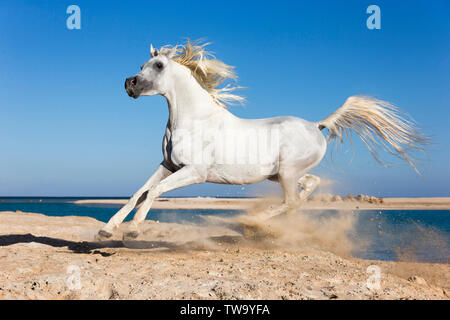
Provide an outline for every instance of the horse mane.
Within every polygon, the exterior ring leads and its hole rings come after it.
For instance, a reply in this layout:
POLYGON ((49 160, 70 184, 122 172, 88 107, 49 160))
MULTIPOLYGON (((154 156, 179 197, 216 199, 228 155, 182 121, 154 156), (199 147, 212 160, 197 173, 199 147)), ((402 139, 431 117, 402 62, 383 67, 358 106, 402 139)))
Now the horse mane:
POLYGON ((204 49, 209 43, 200 44, 198 41, 192 43, 189 39, 185 45, 165 46, 160 49, 158 54, 166 55, 174 61, 188 68, 194 77, 203 88, 209 93, 212 98, 218 105, 226 108, 228 104, 239 103, 243 103, 246 99, 230 92, 243 87, 234 86, 227 84, 226 86, 219 88, 221 84, 228 79, 234 80, 238 79, 232 67, 217 59, 209 52, 204 49))

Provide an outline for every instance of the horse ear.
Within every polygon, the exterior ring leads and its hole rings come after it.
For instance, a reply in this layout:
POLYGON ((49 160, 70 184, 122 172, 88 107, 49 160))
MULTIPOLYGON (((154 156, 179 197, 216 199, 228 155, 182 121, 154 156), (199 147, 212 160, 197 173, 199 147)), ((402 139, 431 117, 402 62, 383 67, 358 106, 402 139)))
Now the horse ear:
POLYGON ((153 47, 151 43, 150 49, 150 53, 152 57, 156 57, 158 54, 159 53, 158 50, 153 47))

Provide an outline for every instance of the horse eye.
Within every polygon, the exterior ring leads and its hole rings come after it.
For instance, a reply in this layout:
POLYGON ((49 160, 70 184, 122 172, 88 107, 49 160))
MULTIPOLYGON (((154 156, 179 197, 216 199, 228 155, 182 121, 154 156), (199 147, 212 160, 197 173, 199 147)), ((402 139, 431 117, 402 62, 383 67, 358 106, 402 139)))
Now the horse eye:
POLYGON ((155 68, 159 70, 162 70, 163 68, 163 63, 158 61, 158 62, 155 63, 155 68))

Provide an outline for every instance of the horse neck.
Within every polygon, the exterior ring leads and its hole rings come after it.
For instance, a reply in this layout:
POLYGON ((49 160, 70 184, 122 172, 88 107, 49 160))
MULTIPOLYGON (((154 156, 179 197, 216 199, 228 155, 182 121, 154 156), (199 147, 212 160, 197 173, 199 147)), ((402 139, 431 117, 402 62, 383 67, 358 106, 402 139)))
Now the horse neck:
POLYGON ((168 103, 169 113, 169 128, 190 127, 194 121, 197 121, 210 118, 217 114, 230 113, 215 103, 209 93, 204 89, 200 85, 192 76, 187 77, 182 75, 175 78, 173 87, 169 90, 164 95, 168 103))

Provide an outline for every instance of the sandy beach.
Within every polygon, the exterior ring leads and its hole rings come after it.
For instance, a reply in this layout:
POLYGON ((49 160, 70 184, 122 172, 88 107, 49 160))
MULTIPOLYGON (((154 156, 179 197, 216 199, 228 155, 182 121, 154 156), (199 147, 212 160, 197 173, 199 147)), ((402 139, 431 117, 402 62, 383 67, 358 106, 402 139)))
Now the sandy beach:
MULTIPOLYGON (((450 210, 450 197, 428 197, 406 198, 378 198, 366 196, 361 196, 359 200, 357 196, 346 198, 342 198, 330 195, 321 195, 313 197, 311 200, 304 202, 301 206, 302 209, 339 210, 339 209, 362 210, 376 209, 383 210, 450 210)), ((239 210, 246 210, 257 207, 269 205, 276 205, 281 203, 281 199, 277 198, 223 198, 201 197, 193 198, 160 198, 156 199, 152 207, 155 209, 206 209, 239 210)), ((88 199, 74 201, 74 203, 81 204, 123 204, 127 203, 128 199, 88 199)))
MULTIPOLYGON (((296 234, 293 223, 287 233, 272 237, 253 239, 245 238, 239 233, 223 226, 214 224, 194 225, 145 221, 141 235, 134 241, 122 241, 122 233, 127 226, 126 222, 108 241, 96 241, 95 235, 104 223, 89 217, 51 217, 36 213, 14 212, 0 212, 0 299, 450 299, 450 264, 419 263, 405 260, 400 262, 365 260, 351 257, 348 253, 348 242, 341 231, 347 230, 350 221, 344 219, 330 221, 328 225, 313 225, 318 231, 317 237, 298 237, 305 229, 296 234), (374 288, 367 283, 371 275, 369 265, 380 269, 380 287, 374 288)), ((446 200, 409 201, 410 206, 448 205, 446 200)), ((203 205, 230 206, 236 205, 233 199, 211 201, 202 199, 203 205)), ((162 205, 186 205, 187 199, 157 202, 162 205)), ((404 205, 404 199, 386 202, 393 206, 404 205)), ((252 200, 237 201, 242 204, 252 200)))

